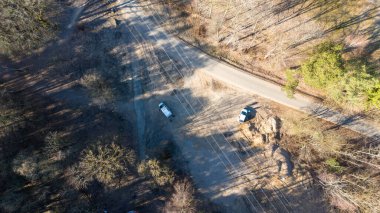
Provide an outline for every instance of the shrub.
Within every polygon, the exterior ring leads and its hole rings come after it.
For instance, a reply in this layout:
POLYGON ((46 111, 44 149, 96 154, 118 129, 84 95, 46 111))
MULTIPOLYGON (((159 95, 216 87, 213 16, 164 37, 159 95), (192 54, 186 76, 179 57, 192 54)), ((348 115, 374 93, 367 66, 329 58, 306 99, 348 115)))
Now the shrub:
POLYGON ((91 95, 95 100, 98 104, 102 105, 108 102, 113 100, 115 96, 111 86, 111 83, 104 78, 103 76, 96 72, 87 72, 80 80, 80 84, 85 87, 89 90, 91 95))
POLYGON ((55 154, 59 151, 60 151, 63 144, 62 135, 59 133, 55 131, 53 132, 49 132, 45 137, 45 149, 46 153, 50 156, 55 154))
MULTIPOLYGON (((342 47, 343 46, 331 43, 325 43, 320 45, 311 57, 300 67, 299 71, 307 85, 322 90, 328 98, 333 100, 338 105, 356 111, 365 109, 367 107, 373 107, 380 108, 380 89, 379 80, 368 71, 366 64, 359 60, 344 61, 342 57, 342 47)), ((287 79, 290 79, 284 89, 286 93, 292 95, 292 89, 296 84, 294 77, 289 73, 287 73, 287 79)))
POLYGON ((339 81, 340 77, 344 74, 345 70, 343 65, 342 52, 343 47, 340 45, 336 45, 332 43, 326 43, 319 46, 312 56, 301 66, 300 71, 302 74, 304 81, 309 85, 315 88, 323 89, 332 84, 339 81))
POLYGON ((145 176, 150 176, 158 186, 163 186, 169 184, 171 184, 174 180, 174 173, 166 166, 161 164, 158 160, 154 159, 149 159, 151 160, 144 161, 139 164, 138 169, 139 174, 145 176))
POLYGON ((314 135, 317 134, 321 136, 319 137, 312 137, 311 142, 313 144, 313 148, 317 153, 320 157, 327 157, 331 156, 336 155, 337 152, 341 151, 344 146, 346 143, 346 141, 344 137, 338 134, 333 131, 318 131, 316 128, 314 135))
POLYGON ((326 160, 325 163, 327 166, 329 171, 335 173, 342 173, 344 169, 335 158, 330 158, 326 160))
POLYGON ((13 171, 17 174, 24 177, 29 180, 34 181, 32 180, 36 180, 39 178, 37 157, 36 159, 35 155, 29 153, 25 151, 21 151, 14 159, 12 163, 13 171))
POLYGON ((295 120, 290 120, 286 123, 287 129, 288 134, 294 137, 299 142, 298 147, 300 155, 300 159, 305 161, 311 163, 319 158, 325 159, 335 155, 346 145, 346 141, 344 137, 331 131, 323 131, 323 127, 321 123, 316 119, 310 118, 311 119, 295 120))
POLYGON ((367 99, 367 105, 370 107, 374 107, 380 109, 380 83, 378 80, 377 83, 371 88, 366 91, 367 99))
POLYGON ((293 70, 287 70, 286 73, 286 83, 283 88, 283 89, 289 98, 293 98, 294 96, 295 90, 297 87, 299 83, 299 81, 295 76, 296 72, 293 70))
POLYGON ((127 174, 134 165, 135 159, 135 153, 128 149, 126 149, 119 145, 113 143, 109 145, 102 145, 83 151, 80 160, 79 164, 73 167, 69 173, 74 176, 68 181, 73 185, 79 188, 84 188, 88 185, 86 184, 94 179, 95 179, 104 184, 108 185, 112 184, 115 178, 120 178, 127 174))
POLYGON ((75 166, 69 167, 65 172, 65 176, 66 174, 68 184, 78 190, 80 189, 84 189, 87 187, 88 183, 92 181, 93 179, 93 177, 91 175, 83 173, 81 169, 78 165, 73 165, 75 166))
POLYGON ((196 212, 196 201, 193 194, 194 194, 194 190, 189 180, 185 179, 174 184, 174 192, 171 197, 169 201, 166 203, 165 208, 165 212, 171 213, 171 212, 175 213, 176 212, 191 213, 196 212))

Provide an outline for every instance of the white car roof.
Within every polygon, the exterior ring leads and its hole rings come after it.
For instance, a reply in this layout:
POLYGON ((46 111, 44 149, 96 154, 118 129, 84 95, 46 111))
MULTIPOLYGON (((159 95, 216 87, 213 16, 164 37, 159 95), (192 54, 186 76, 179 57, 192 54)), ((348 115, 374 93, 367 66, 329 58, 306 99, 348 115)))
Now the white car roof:
POLYGON ((243 109, 239 115, 239 120, 240 122, 244 122, 244 121, 246 118, 248 111, 247 109, 243 109), (242 113, 245 112, 245 115, 242 113))
POLYGON ((172 113, 169 109, 164 103, 160 103, 159 106, 164 115, 169 118, 171 115, 172 117, 172 113))

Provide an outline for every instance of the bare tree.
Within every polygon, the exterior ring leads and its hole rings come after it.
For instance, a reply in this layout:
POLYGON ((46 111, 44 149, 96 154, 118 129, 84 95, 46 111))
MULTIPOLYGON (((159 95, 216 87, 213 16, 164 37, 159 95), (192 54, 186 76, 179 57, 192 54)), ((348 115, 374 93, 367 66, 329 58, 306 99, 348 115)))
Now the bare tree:
POLYGON ((119 179, 123 177, 127 174, 131 172, 131 168, 133 168, 136 157, 134 152, 119 145, 112 143, 108 145, 102 145, 88 149, 83 151, 81 155, 80 162, 76 165, 68 170, 68 182, 72 185, 77 188, 86 188, 87 184, 91 181, 95 179, 102 183, 107 185, 114 184, 115 179, 119 179))
POLYGON ((196 212, 197 208, 196 209, 197 203, 194 197, 194 190, 191 183, 188 179, 184 179, 184 180, 176 182, 174 185, 174 192, 171 197, 169 201, 167 202, 165 206, 164 211, 168 213, 175 213, 179 212, 184 213, 191 213, 196 212))

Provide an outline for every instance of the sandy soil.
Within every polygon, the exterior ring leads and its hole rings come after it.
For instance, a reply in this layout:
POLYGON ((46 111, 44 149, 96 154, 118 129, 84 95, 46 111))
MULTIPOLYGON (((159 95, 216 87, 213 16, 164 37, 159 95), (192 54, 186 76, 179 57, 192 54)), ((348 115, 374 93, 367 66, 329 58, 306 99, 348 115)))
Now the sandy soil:
POLYGON ((240 131, 237 117, 241 109, 247 106, 254 108, 271 108, 272 103, 261 98, 232 88, 228 88, 222 84, 213 80, 202 72, 198 71, 189 77, 182 77, 181 72, 186 72, 186 65, 176 64, 177 68, 173 68, 168 61, 157 56, 159 51, 149 44, 144 43, 145 55, 151 62, 145 87, 145 110, 147 118, 147 129, 150 135, 155 135, 155 139, 151 139, 146 143, 157 143, 161 140, 173 140, 180 149, 187 164, 188 169, 200 193, 222 207, 222 211, 236 211, 241 212, 264 211, 272 212, 293 210, 300 211, 309 210, 324 211, 324 206, 319 189, 312 189, 311 178, 300 173, 296 173, 293 179, 282 182, 276 178, 278 174, 276 170, 265 171, 266 167, 276 168, 276 162, 265 156, 260 149, 248 146, 247 139, 240 131), (165 101, 175 114, 175 118, 170 121, 159 112, 157 106, 160 101, 165 101), (161 67, 156 64, 160 60, 161 67), (303 205, 306 201, 310 205, 303 205))
MULTIPOLYGON (((95 4, 83 10, 78 20, 77 27, 73 29, 73 37, 67 37, 67 43, 59 43, 59 47, 48 52, 52 57, 40 59, 32 69, 37 71, 33 73, 25 73, 8 84, 17 85, 18 81, 23 82, 23 86, 20 90, 41 95, 39 101, 48 100, 54 102, 61 102, 74 113, 85 109, 94 114, 105 111, 111 114, 107 121, 93 128, 89 124, 96 124, 104 115, 85 117, 80 123, 76 123, 65 130, 74 132, 86 127, 87 134, 78 138, 79 142, 83 138, 114 130, 122 125, 137 139, 140 157, 148 157, 157 144, 165 140, 174 141, 179 150, 175 157, 185 162, 182 166, 191 176, 199 193, 205 198, 220 206, 222 212, 264 212, 285 212, 289 211, 302 212, 323 212, 325 208, 321 194, 312 184, 309 176, 301 172, 295 172, 294 178, 281 182, 277 177, 276 163, 266 156, 260 148, 247 145, 249 141, 241 131, 237 118, 241 109, 247 106, 255 108, 259 114, 261 109, 270 109, 277 113, 276 105, 259 97, 223 85, 212 80, 205 74, 191 70, 187 65, 169 58, 154 44, 145 41, 128 18, 129 8, 119 3, 117 14, 111 13, 107 6, 95 4), (100 72, 115 93, 115 98, 106 103, 101 103, 79 84, 81 77, 95 69, 100 72), (158 109, 158 104, 163 100, 174 112, 175 116, 170 122, 158 109)), ((105 199, 105 203, 112 203, 114 211, 144 205, 153 209, 155 195, 142 184, 137 184, 135 194, 131 194, 121 189, 109 194, 109 198, 105 199)), ((127 137, 123 141, 124 145, 131 145, 127 137)))

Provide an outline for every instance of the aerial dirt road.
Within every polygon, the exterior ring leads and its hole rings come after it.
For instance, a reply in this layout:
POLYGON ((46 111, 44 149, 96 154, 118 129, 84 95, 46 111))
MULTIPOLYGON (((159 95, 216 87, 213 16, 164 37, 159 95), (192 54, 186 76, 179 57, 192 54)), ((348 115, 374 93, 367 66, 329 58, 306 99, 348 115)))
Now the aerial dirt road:
POLYGON ((231 85, 276 102, 297 110, 310 114, 359 133, 373 139, 373 141, 380 140, 380 130, 354 116, 348 116, 328 108, 300 94, 296 94, 294 99, 288 98, 278 85, 273 84, 240 70, 232 66, 217 60, 190 46, 165 32, 159 25, 160 17, 156 16, 148 16, 142 8, 153 9, 144 5, 149 3, 140 3, 137 1, 127 1, 133 16, 141 22, 139 30, 151 40, 165 50, 165 54, 169 54, 172 58, 187 64, 191 69, 201 69, 213 76, 217 79, 231 85))
MULTIPOLYGON (((136 84, 135 91, 135 107, 144 108, 136 111, 137 117, 142 120, 143 129, 138 134, 140 144, 145 150, 140 150, 140 155, 148 154, 154 145, 163 140, 174 141, 180 150, 182 160, 186 162, 186 168, 195 184, 198 192, 208 199, 222 207, 222 212, 287 212, 291 211, 306 212, 313 208, 317 212, 322 212, 323 206, 320 201, 321 193, 314 197, 310 184, 311 179, 306 177, 298 182, 294 181, 283 185, 278 189, 267 183, 272 180, 262 173, 269 169, 260 169, 260 162, 269 160, 264 156, 257 154, 258 150, 248 146, 239 133, 237 117, 242 107, 251 106, 258 103, 263 106, 265 101, 250 92, 241 89, 233 90, 221 87, 221 89, 207 87, 212 81, 202 83, 204 76, 197 74, 199 70, 210 69, 218 64, 214 61, 181 43, 168 37, 147 17, 138 3, 131 1, 120 1, 116 5, 123 16, 123 20, 118 20, 120 26, 131 41, 134 47, 131 51, 137 51, 135 59, 142 66, 138 66, 133 71, 144 70, 139 79, 133 79, 137 83, 141 83, 142 89, 136 84), (158 109, 158 105, 161 101, 165 102, 176 116, 171 123, 158 109)), ((213 73, 207 71, 207 76, 213 73)))

